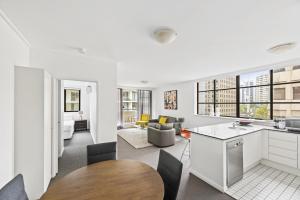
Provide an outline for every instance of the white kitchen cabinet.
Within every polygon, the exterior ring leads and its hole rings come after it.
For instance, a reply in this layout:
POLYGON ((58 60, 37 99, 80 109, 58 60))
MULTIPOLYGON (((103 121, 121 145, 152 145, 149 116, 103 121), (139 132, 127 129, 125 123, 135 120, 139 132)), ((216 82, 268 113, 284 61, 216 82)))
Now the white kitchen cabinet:
POLYGON ((243 140, 244 144, 243 149, 243 158, 244 172, 257 165, 262 158, 262 132, 264 131, 258 131, 254 133, 253 133, 243 136, 243 140))
POLYGON ((283 132, 269 130, 269 151, 268 149, 269 155, 269 160, 278 163, 292 167, 297 168, 298 166, 298 136, 295 134, 291 134, 283 132))
POLYGON ((269 157, 269 132, 267 130, 263 130, 261 131, 262 137, 262 158, 267 160, 269 157))

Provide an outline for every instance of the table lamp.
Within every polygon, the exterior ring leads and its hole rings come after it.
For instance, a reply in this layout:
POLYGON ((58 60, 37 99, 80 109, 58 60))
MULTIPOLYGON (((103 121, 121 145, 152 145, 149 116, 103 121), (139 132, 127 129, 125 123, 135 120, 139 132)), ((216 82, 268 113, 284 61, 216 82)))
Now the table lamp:
POLYGON ((81 121, 82 119, 83 111, 79 111, 78 113, 80 116, 81 121))

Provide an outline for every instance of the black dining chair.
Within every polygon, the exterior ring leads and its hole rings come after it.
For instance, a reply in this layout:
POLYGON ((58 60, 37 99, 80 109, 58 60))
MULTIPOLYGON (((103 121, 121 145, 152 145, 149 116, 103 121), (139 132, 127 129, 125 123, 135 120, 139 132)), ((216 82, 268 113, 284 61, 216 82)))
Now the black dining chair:
POLYGON ((157 169, 158 172, 162 178, 163 179, 165 191, 164 196, 164 200, 176 200, 177 194, 179 189, 182 172, 183 164, 176 158, 169 153, 163 150, 160 150, 159 161, 157 169))
POLYGON ((112 160, 116 160, 116 142, 110 142, 108 143, 102 143, 90 145, 87 146, 87 163, 88 165, 99 162, 103 161, 112 160))
POLYGON ((23 176, 20 174, 13 179, 9 182, 1 189, 0 190, 0 199, 3 200, 28 200, 28 197, 26 193, 24 183, 23 176))

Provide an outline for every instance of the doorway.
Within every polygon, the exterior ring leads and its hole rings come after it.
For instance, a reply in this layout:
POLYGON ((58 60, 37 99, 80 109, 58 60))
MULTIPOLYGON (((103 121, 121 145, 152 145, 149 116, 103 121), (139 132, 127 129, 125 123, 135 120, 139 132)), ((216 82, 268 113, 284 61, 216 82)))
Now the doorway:
POLYGON ((58 164, 58 172, 57 177, 63 176, 70 172, 86 165, 86 146, 96 142, 97 122, 97 82, 92 82, 69 80, 60 80, 58 86, 59 90, 58 101, 58 151, 59 155, 58 164))
POLYGON ((117 93, 118 91, 118 121, 117 125, 118 129, 127 128, 135 128, 136 126, 136 121, 139 120, 142 114, 146 114, 150 115, 150 119, 152 115, 152 91, 150 90, 133 89, 129 88, 118 88, 117 93))

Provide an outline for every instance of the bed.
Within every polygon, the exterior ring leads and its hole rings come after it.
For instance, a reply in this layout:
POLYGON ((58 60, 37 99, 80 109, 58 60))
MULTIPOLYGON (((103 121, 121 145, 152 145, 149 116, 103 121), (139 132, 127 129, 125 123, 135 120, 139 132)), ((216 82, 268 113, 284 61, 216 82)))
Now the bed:
POLYGON ((72 120, 68 119, 64 121, 64 130, 63 139, 71 139, 73 135, 74 131, 74 122, 75 124, 74 120, 72 120))

